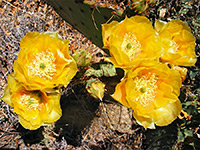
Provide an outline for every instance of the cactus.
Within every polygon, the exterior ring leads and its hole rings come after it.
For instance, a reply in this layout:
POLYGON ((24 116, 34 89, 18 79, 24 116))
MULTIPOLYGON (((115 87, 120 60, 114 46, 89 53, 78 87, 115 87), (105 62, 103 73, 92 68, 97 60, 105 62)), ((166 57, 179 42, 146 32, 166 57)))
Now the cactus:
MULTIPOLYGON (((116 11, 110 8, 96 6, 95 3, 84 2, 83 0, 80 1, 76 0, 47 0, 48 3, 53 6, 56 12, 65 20, 76 29, 83 34, 95 44, 101 48, 102 48, 103 44, 102 45, 101 28, 101 24, 107 23, 106 22, 110 19, 110 20, 114 19, 119 21, 123 19, 120 16, 116 15, 113 18, 113 12, 115 12, 116 11)), ((116 10, 117 14, 120 14, 119 11, 116 10)))

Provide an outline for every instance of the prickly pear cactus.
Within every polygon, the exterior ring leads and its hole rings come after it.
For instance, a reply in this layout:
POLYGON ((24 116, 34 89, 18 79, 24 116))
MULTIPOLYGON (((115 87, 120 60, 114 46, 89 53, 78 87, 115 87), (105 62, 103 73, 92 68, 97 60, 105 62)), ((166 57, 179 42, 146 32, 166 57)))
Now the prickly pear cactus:
POLYGON ((123 19, 118 15, 114 15, 112 14, 116 11, 114 10, 109 8, 96 6, 95 3, 86 3, 86 1, 82 0, 47 0, 48 3, 52 6, 53 6, 57 13, 72 26, 83 34, 95 44, 101 48, 102 48, 103 44, 102 45, 101 28, 101 24, 105 23, 109 20, 113 19, 118 20, 118 21, 123 19))

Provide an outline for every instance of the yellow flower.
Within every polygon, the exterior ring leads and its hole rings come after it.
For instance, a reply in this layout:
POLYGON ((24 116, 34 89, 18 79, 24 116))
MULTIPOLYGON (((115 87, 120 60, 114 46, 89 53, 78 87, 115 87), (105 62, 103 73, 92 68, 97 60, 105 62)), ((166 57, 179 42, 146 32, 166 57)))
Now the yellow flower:
POLYGON ((14 63, 14 68, 15 76, 17 80, 26 84, 26 88, 30 90, 39 90, 50 89, 55 87, 61 85, 67 86, 70 81, 76 73, 77 69, 76 64, 72 57, 69 54, 68 49, 68 45, 69 41, 63 40, 59 37, 57 33, 43 33, 41 34, 37 32, 30 32, 32 33, 27 33, 25 37, 21 41, 20 45, 21 49, 18 55, 17 59, 14 63))
POLYGON ((12 72, 8 77, 8 84, 6 88, 5 87, 4 95, 2 98, 3 102, 4 101, 12 107, 14 107, 14 111, 19 117, 19 121, 21 125, 25 128, 32 130, 34 130, 38 128, 42 125, 44 124, 48 124, 56 121, 61 117, 62 113, 60 106, 60 93, 55 90, 54 89, 54 93, 45 93, 41 91, 37 90, 38 91, 29 91, 24 88, 22 83, 21 83, 17 81, 12 72))
POLYGON ((109 49, 110 51, 111 57, 109 58, 113 63, 116 67, 126 68, 130 68, 136 65, 138 61, 139 62, 145 59, 154 60, 158 61, 159 56, 160 58, 161 47, 159 37, 156 32, 153 28, 151 23, 146 17, 142 16, 136 16, 129 18, 124 18, 126 19, 119 23, 115 22, 117 21, 106 24, 102 25, 102 35, 103 39, 104 47, 109 49))
POLYGON ((195 53, 195 39, 191 32, 191 30, 183 21, 177 20, 173 20, 167 23, 166 24, 162 22, 157 20, 155 23, 155 28, 158 32, 160 36, 161 40, 161 43, 163 54, 164 52, 163 56, 161 56, 162 61, 164 61, 174 65, 187 66, 194 66, 195 62, 196 62, 195 53))
POLYGON ((182 84, 180 74, 176 71, 170 68, 166 65, 158 62, 152 61, 153 62, 147 61, 142 61, 137 67, 133 68, 129 71, 124 79, 116 86, 114 94, 111 96, 125 106, 126 106, 134 110, 133 115, 138 122, 146 128, 155 128, 155 124, 159 126, 164 126, 170 124, 179 114, 181 110, 181 104, 178 98, 180 92, 180 88, 182 84))

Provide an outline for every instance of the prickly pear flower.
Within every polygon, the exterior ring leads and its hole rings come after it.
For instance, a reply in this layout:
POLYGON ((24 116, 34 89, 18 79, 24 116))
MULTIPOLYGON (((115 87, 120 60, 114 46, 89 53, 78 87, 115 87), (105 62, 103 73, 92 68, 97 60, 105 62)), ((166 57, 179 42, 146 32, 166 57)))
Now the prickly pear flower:
POLYGON ((109 58, 113 63, 116 67, 125 68, 130 68, 135 65, 139 62, 145 59, 158 61, 158 59, 160 56, 160 50, 161 50, 159 37, 156 32, 153 28, 151 23, 146 17, 142 16, 133 16, 135 17, 127 18, 126 19, 119 23, 113 22, 107 25, 107 24, 102 25, 102 34, 104 45, 104 46, 110 50, 111 57, 109 58))
POLYGON ((195 57, 195 39, 191 32, 191 30, 187 25, 187 24, 180 20, 173 20, 167 23, 164 23, 160 21, 156 20, 155 24, 155 28, 159 34, 160 35, 162 50, 164 53, 161 57, 162 61, 164 61, 174 65, 181 66, 194 66, 195 63, 197 59, 195 57))
POLYGON ((69 54, 68 50, 68 45, 69 41, 63 40, 59 37, 57 33, 47 33, 31 32, 26 34, 26 36, 21 40, 20 45, 21 49, 18 55, 18 57, 14 64, 13 69, 14 67, 15 76, 18 81, 23 82, 28 90, 39 90, 50 89, 61 85, 67 86, 70 81, 76 73, 77 69, 76 64, 72 57, 69 54))
POLYGON ((37 90, 33 91, 29 91, 24 88, 23 84, 17 81, 12 72, 8 77, 8 84, 6 88, 3 96, 2 99, 4 101, 12 107, 14 107, 14 111, 19 117, 19 121, 21 125, 25 128, 32 130, 34 130, 38 128, 42 125, 52 123, 56 121, 61 117, 62 113, 60 106, 60 93, 54 89, 54 93, 45 93, 41 91, 37 90))
POLYGON ((182 108, 178 97, 180 93, 180 88, 182 84, 180 74, 176 71, 170 68, 165 64, 160 63, 155 61, 150 62, 148 61, 144 61, 137 66, 138 67, 133 68, 129 71, 124 79, 116 86, 114 94, 111 96, 123 105, 133 109, 133 115, 140 124, 146 128, 155 128, 155 124, 159 126, 165 126, 171 123, 180 113, 182 108))

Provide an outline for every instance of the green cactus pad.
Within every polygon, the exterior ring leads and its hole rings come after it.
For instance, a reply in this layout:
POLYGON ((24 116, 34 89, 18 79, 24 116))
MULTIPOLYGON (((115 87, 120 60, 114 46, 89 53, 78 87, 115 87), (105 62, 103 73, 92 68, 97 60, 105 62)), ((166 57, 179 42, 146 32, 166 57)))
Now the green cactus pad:
POLYGON ((93 66, 97 68, 93 68, 92 67, 88 69, 85 73, 85 76, 90 76, 101 77, 103 76, 108 77, 112 77, 117 75, 115 67, 110 63, 104 63, 100 64, 95 64, 95 66, 93 66), (95 69, 98 68, 100 69, 95 69))
POLYGON ((103 24, 107 22, 110 18, 117 20, 122 20, 122 18, 117 15, 113 17, 112 18, 113 14, 114 10, 112 9, 103 7, 95 6, 95 4, 87 4, 82 1, 74 0, 47 0, 47 1, 50 5, 54 7, 55 11, 67 22, 83 34, 95 44, 99 47, 102 48, 103 44, 102 41, 101 28, 101 24, 103 24))
POLYGON ((89 68, 85 73, 85 77, 86 76, 90 77, 88 76, 94 76, 98 78, 98 77, 102 77, 103 75, 103 70, 99 69, 100 70, 97 70, 93 68, 89 68))
POLYGON ((102 71, 103 69, 103 72, 104 76, 109 77, 116 76, 117 75, 116 72, 114 65, 113 65, 109 63, 107 64, 101 64, 100 67, 102 71))

